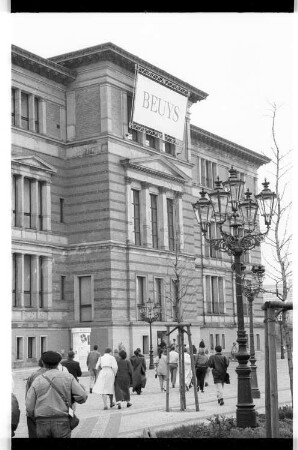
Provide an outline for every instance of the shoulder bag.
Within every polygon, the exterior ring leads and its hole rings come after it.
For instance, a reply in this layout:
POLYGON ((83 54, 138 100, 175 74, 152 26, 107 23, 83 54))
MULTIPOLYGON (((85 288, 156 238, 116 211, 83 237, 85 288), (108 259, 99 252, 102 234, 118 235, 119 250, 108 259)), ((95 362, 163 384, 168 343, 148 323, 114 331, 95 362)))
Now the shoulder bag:
POLYGON ((70 429, 72 430, 76 427, 77 427, 79 423, 79 419, 75 414, 68 401, 65 396, 61 393, 49 378, 43 374, 42 375, 49 383, 54 390, 56 390, 56 391, 65 403, 68 409, 69 419, 70 429))
POLYGON ((226 372, 225 377, 225 382, 226 384, 230 384, 230 379, 229 374, 230 373, 226 372))

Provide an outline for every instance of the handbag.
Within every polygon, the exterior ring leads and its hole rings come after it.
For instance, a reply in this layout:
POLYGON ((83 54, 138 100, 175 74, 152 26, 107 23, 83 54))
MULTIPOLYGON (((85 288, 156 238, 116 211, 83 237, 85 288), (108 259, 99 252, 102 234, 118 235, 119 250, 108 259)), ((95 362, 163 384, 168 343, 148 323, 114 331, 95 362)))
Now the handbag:
POLYGON ((68 401, 65 397, 57 388, 48 377, 43 374, 41 375, 48 381, 52 388, 54 388, 59 395, 65 403, 68 409, 70 429, 72 430, 76 427, 77 427, 79 423, 79 419, 75 414, 68 401))
POLYGON ((226 372, 225 377, 225 382, 226 384, 230 384, 230 377, 228 372, 226 372))

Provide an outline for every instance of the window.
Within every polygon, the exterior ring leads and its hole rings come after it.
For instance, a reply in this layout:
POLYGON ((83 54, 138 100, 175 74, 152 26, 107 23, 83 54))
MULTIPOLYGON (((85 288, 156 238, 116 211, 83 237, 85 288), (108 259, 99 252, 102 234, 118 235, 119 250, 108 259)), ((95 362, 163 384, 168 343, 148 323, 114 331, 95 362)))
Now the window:
POLYGON ((28 337, 28 341, 27 356, 28 359, 35 358, 36 358, 36 350, 35 346, 36 338, 34 337, 28 337))
POLYGON ((171 294, 172 302, 173 314, 173 318, 176 322, 177 318, 178 309, 179 297, 179 287, 177 281, 177 280, 172 279, 171 282, 171 286, 172 296, 171 294))
POLYGON ((226 335, 222 334, 222 344, 221 344, 223 351, 225 348, 225 336, 226 335))
POLYGON ((40 339, 40 352, 41 354, 45 352, 47 349, 47 340, 46 336, 41 336, 40 339))
POLYGON ((163 301, 162 288, 163 284, 162 281, 164 281, 160 278, 156 278, 154 279, 155 285, 154 287, 155 291, 155 303, 160 306, 160 315, 159 320, 162 320, 162 315, 163 317, 162 310, 162 305, 163 301))
MULTIPOLYGON (((214 249, 210 243, 209 244, 205 238, 205 257, 210 257, 218 259, 222 259, 222 252, 214 249)), ((220 229, 220 225, 212 222, 208 231, 208 237, 211 239, 219 239, 221 236, 220 229)))
POLYGON ((133 223, 134 241, 135 245, 141 245, 140 221, 140 208, 139 191, 137 190, 132 189, 132 195, 133 215, 133 223))
POLYGON ((12 258, 12 306, 15 307, 17 306, 16 291, 16 255, 17 254, 13 253, 12 258))
POLYGON ((92 311, 91 288, 91 276, 82 276, 84 277, 79 277, 79 293, 80 315, 80 320, 81 322, 90 321, 92 320, 92 311))
POLYGON ((16 93, 15 89, 12 89, 11 94, 11 125, 14 126, 15 126, 15 111, 16 97, 16 93))
POLYGON ((40 130, 39 123, 39 99, 36 97, 34 97, 34 131, 37 133, 39 133, 39 128, 40 130))
POLYGON ((60 223, 64 223, 64 199, 62 198, 60 198, 60 223))
POLYGON ((158 227, 157 208, 157 195, 151 194, 150 195, 151 215, 151 219, 152 239, 152 247, 154 248, 158 248, 158 227))
POLYGON ((11 191, 12 197, 12 204, 11 202, 12 208, 12 226, 16 226, 16 177, 14 174, 12 177, 12 187, 11 191))
POLYGON ((133 141, 137 142, 137 131, 129 127, 129 123, 131 122, 132 118, 132 101, 133 99, 131 94, 127 94, 127 109, 128 127, 128 132, 131 134, 132 138, 133 141))
POLYGON ((168 238, 169 250, 174 252, 175 248, 175 244, 174 225, 174 203, 173 199, 168 198, 167 201, 167 209, 168 229, 168 238))
POLYGON ((37 226, 39 230, 43 230, 43 194, 42 196, 43 186, 45 184, 39 181, 38 181, 37 185, 38 193, 38 201, 37 208, 38 222, 37 226))
POLYGON ((31 228, 32 220, 32 180, 28 178, 24 178, 24 227, 27 228, 31 228))
POLYGON ((65 300, 65 282, 66 278, 65 276, 61 276, 60 281, 60 292, 61 298, 60 298, 62 301, 65 300))
POLYGON ((210 350, 214 350, 214 338, 213 334, 210 334, 210 350))
POLYGON ((223 277, 211 276, 206 276, 206 293, 207 313, 216 314, 224 314, 224 294, 223 281, 223 277))
POLYGON ((215 337, 216 346, 220 345, 220 335, 218 334, 216 334, 215 337))
POLYGON ((260 351, 260 334, 256 334, 256 350, 259 351, 260 351))
POLYGON ((217 167, 216 163, 200 158, 201 168, 200 172, 201 178, 201 185, 211 188, 215 187, 214 186, 214 181, 216 180, 217 172, 217 167))
POLYGON ((165 141, 165 153, 167 154, 171 154, 169 155, 175 156, 175 145, 167 141, 165 141))
POLYGON ((42 308, 44 307, 44 259, 41 255, 39 258, 39 307, 42 308))
POLYGON ((23 360, 23 350, 24 352, 23 345, 23 337, 17 337, 16 340, 16 359, 19 360, 23 360))
POLYGON ((31 297, 32 291, 31 293, 32 280, 31 259, 31 255, 24 255, 24 306, 27 307, 31 307, 32 305, 32 301, 31 297))
POLYGON ((145 296, 146 298, 145 289, 145 277, 141 276, 137 276, 137 280, 136 278, 137 284, 137 304, 140 305, 144 305, 145 303, 145 296))
POLYGON ((21 94, 21 127, 27 130, 29 130, 29 96, 23 92, 21 94))
POLYGON ((157 138, 156 138, 150 134, 148 134, 146 133, 145 141, 147 146, 155 149, 157 148, 157 138))

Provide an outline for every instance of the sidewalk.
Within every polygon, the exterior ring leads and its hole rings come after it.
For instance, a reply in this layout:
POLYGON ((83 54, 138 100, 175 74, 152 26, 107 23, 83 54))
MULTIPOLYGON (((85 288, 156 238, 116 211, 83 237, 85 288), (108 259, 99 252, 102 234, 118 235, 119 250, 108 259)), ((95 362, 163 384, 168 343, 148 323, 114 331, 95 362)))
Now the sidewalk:
MULTIPOLYGON (((195 403, 193 389, 186 393, 187 411, 180 411, 179 388, 170 388, 170 412, 166 412, 166 394, 159 391, 159 380, 154 378, 154 370, 147 370, 147 384, 141 395, 131 394, 131 400, 133 407, 127 408, 124 402, 121 410, 114 408, 104 411, 101 396, 94 394, 90 394, 85 404, 77 405, 76 413, 80 419, 80 424, 72 433, 72 438, 128 438, 141 437, 144 429, 149 427, 151 431, 156 431, 173 428, 182 425, 205 421, 214 414, 219 414, 231 416, 235 416, 237 399, 237 376, 235 369, 238 363, 231 362, 228 370, 230 374, 231 384, 224 387, 224 399, 225 403, 222 407, 218 405, 212 375, 210 375, 209 384, 204 393, 199 393, 199 411, 195 411, 195 403)), ((28 437, 26 422, 24 399, 25 385, 24 379, 33 371, 19 371, 14 371, 15 392, 20 403, 21 415, 20 423, 16 433, 16 437, 28 437)), ((291 404, 291 399, 287 360, 278 360, 278 395, 280 404, 291 404)), ((265 412, 265 390, 264 361, 259 361, 258 366, 258 383, 261 394, 261 399, 254 399, 255 408, 260 412, 265 412)), ((89 376, 80 377, 80 382, 89 392, 89 376)))

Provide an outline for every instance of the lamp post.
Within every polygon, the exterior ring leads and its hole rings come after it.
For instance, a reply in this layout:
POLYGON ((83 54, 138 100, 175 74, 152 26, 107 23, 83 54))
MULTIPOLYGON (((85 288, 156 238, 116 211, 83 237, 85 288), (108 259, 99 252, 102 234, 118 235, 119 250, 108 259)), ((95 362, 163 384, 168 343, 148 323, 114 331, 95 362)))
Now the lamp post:
POLYGON ((280 332, 280 341, 281 355, 281 359, 285 359, 284 348, 283 340, 282 325, 282 312, 278 314, 277 318, 278 324, 279 322, 280 332))
POLYGON ((217 250, 225 252, 234 257, 234 262, 232 266, 235 271, 238 328, 237 333, 237 339, 239 350, 236 356, 239 364, 236 370, 238 377, 238 393, 236 419, 238 427, 256 427, 256 413, 252 399, 251 386, 250 368, 247 364, 250 357, 247 351, 247 336, 244 324, 243 299, 241 267, 241 258, 242 254, 255 247, 260 245, 269 230, 274 209, 274 201, 276 196, 269 188, 269 183, 265 180, 263 184, 263 190, 255 196, 255 200, 251 199, 252 194, 248 189, 243 199, 244 181, 238 178, 236 170, 232 167, 229 171, 229 179, 223 183, 218 178, 212 191, 208 193, 203 189, 200 193, 200 199, 192 205, 203 235, 208 243, 217 250), (259 230, 257 215, 259 210, 264 219, 266 229, 264 233, 259 230), (215 223, 220 233, 220 238, 211 238, 210 233, 211 223, 215 223))
POLYGON ((257 370, 255 354, 254 338, 253 315, 253 302, 261 290, 263 280, 265 272, 264 266, 260 265, 254 265, 251 271, 253 275, 252 279, 248 279, 243 276, 243 283, 242 287, 243 293, 247 299, 249 304, 249 315, 250 337, 250 356, 251 378, 251 389, 253 398, 260 398, 260 391, 258 387, 257 374, 257 370))
POLYGON ((138 305, 139 312, 139 316, 141 320, 146 322, 149 323, 150 337, 149 336, 150 341, 149 360, 149 369, 153 369, 154 367, 153 356, 152 335, 152 323, 160 319, 160 305, 154 304, 153 301, 149 298, 145 305, 138 305))

